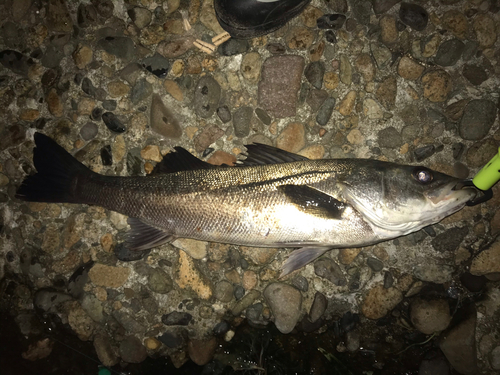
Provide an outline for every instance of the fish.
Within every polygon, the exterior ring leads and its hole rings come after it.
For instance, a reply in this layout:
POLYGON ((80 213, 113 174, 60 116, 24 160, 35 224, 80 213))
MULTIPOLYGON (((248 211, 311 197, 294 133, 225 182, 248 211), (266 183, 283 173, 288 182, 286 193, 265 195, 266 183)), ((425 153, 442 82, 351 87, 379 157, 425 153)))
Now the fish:
POLYGON ((106 176, 94 172, 81 163, 50 137, 38 132, 34 136, 33 161, 36 173, 26 177, 17 190, 16 198, 26 201, 96 205, 128 216, 129 231, 123 244, 129 251, 144 251, 181 238, 254 247, 295 248, 282 266, 282 277, 310 263, 331 249, 367 246, 408 234, 433 224, 458 211, 480 194, 476 188, 465 184, 463 180, 420 166, 403 165, 371 159, 325 159, 315 160, 262 144, 247 145, 246 158, 234 166, 215 166, 199 159, 181 147, 176 147, 157 164, 152 174, 147 176, 106 176))

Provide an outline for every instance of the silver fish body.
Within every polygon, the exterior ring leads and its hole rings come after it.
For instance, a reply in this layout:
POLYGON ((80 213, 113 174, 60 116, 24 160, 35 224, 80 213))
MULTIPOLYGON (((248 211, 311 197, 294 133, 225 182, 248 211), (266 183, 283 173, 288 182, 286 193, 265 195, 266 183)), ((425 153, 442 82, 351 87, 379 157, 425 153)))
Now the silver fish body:
POLYGON ((201 161, 183 150, 168 155, 162 162, 169 172, 145 177, 116 177, 99 175, 90 171, 49 138, 37 133, 35 139, 34 163, 38 173, 26 179, 18 192, 18 198, 26 200, 79 203, 98 205, 130 217, 131 232, 127 242, 130 249, 144 250, 175 239, 185 237, 200 240, 261 247, 299 247, 283 266, 283 275, 308 263, 332 248, 365 246, 413 232, 438 221, 462 208, 477 192, 473 189, 453 190, 461 180, 421 167, 405 166, 373 160, 355 159, 331 160, 310 160, 263 145, 249 147, 248 163, 236 167, 215 167, 201 161), (181 157, 191 161, 184 164, 181 157))

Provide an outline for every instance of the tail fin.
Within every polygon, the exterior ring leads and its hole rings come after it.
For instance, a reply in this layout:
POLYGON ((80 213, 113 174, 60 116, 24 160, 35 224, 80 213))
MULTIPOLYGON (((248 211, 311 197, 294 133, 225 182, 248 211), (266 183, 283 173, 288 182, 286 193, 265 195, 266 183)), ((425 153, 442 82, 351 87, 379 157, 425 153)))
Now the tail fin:
POLYGON ((26 177, 16 194, 16 198, 27 201, 42 202, 65 203, 78 203, 78 199, 75 195, 75 190, 78 179, 77 176, 89 175, 93 172, 77 160, 62 147, 49 137, 40 133, 35 133, 34 138, 36 146, 33 152, 33 160, 37 173, 33 175, 26 177))

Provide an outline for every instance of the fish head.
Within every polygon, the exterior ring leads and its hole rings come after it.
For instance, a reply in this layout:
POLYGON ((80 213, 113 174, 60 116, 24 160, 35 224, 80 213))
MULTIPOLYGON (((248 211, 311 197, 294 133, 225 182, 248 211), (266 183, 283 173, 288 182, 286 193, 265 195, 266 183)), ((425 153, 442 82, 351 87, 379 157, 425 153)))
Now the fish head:
POLYGON ((359 212, 370 225, 376 234, 383 238, 392 238, 410 233, 437 222, 463 208, 468 202, 476 197, 478 192, 474 187, 461 188, 463 180, 455 178, 422 166, 407 166, 370 160, 365 162, 368 164, 357 167, 341 183, 345 199, 359 212))

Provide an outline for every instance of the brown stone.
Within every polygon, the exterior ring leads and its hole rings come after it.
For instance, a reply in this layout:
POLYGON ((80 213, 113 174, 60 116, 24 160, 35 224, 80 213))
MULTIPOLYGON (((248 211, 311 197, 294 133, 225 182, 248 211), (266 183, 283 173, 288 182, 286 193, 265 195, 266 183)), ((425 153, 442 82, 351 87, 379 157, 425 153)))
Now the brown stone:
POLYGON ((236 163, 236 159, 237 160, 235 156, 223 151, 219 150, 214 152, 212 156, 207 160, 207 162, 213 165, 220 165, 224 164, 232 166, 236 163))
POLYGON ((453 87, 451 76, 447 72, 443 70, 436 70, 425 74, 422 78, 422 82, 424 86, 424 97, 433 102, 442 102, 446 100, 453 87))
POLYGON ((394 108, 396 100, 397 90, 397 81, 394 76, 390 76, 385 79, 381 83, 378 88, 375 95, 378 100, 385 108, 389 110, 394 108))
POLYGON ((302 149, 305 145, 305 129, 303 123, 293 122, 288 124, 278 137, 276 141, 276 144, 278 148, 294 153, 295 153, 302 149))
POLYGON ((166 90, 172 97, 178 101, 182 102, 183 100, 183 93, 181 89, 177 83, 175 81, 171 80, 165 80, 164 85, 164 86, 166 90))
POLYGON ((46 100, 49 112, 56 117, 61 117, 63 114, 64 107, 62 102, 56 90, 52 88, 47 95, 46 100))
POLYGON ((314 39, 314 32, 306 28, 300 27, 295 27, 290 30, 286 37, 286 41, 289 48, 293 50, 302 49, 307 49, 311 46, 314 39))
POLYGON ((415 80, 419 78, 424 71, 424 67, 412 59, 406 56, 403 56, 400 61, 398 67, 398 74, 403 78, 409 80, 415 80))
POLYGON ((103 264, 97 263, 90 269, 89 274, 90 279, 94 284, 98 286, 102 286, 112 288, 117 288, 121 286, 126 282, 128 278, 131 270, 127 267, 118 267, 108 266, 103 264))
POLYGON ((366 295, 362 305, 362 312, 364 316, 370 319, 379 319, 383 317, 401 302, 403 295, 399 290, 393 287, 386 289, 380 284, 372 288, 366 295))

